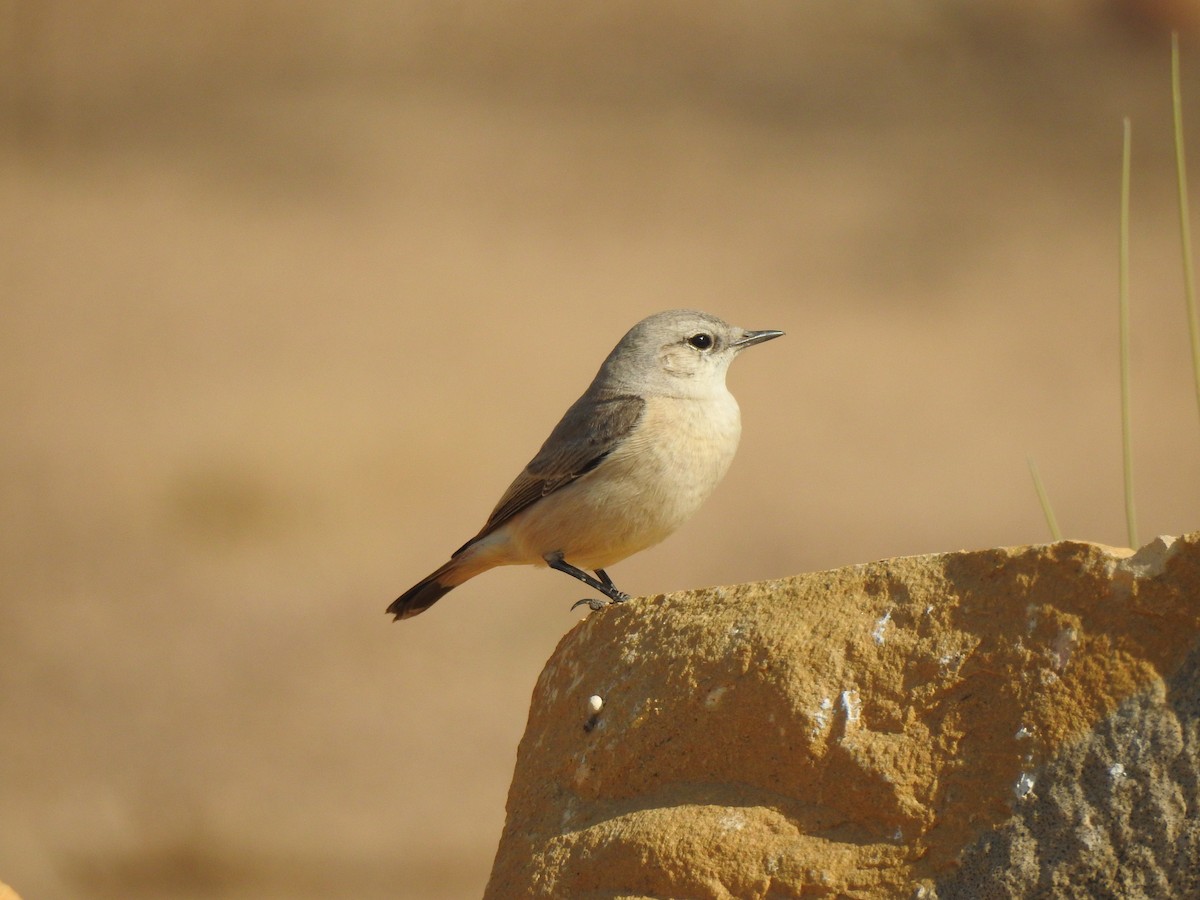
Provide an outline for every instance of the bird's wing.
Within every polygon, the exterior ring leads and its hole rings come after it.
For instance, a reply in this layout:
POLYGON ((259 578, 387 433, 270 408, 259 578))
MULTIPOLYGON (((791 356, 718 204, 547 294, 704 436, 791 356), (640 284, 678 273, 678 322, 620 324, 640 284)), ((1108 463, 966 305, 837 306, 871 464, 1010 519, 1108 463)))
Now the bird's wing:
POLYGON ((612 395, 599 398, 585 397, 576 402, 557 425, 538 453, 509 487, 478 534, 455 552, 455 557, 476 541, 493 531, 518 513, 595 468, 634 430, 642 417, 646 403, 643 398, 631 395, 612 395))

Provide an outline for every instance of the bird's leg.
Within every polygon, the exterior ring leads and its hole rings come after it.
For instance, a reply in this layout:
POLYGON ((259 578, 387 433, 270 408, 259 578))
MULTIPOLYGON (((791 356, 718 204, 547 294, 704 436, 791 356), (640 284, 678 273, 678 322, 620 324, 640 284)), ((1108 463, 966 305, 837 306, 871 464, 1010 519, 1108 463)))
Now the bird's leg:
MULTIPOLYGON (((596 569, 595 572, 600 582, 615 591, 616 595, 610 595, 609 603, 620 603, 628 599, 628 595, 616 589, 615 585, 610 576, 602 569, 596 569)), ((585 598, 573 604, 572 609, 586 603, 593 612, 609 604, 595 598, 585 598)))
MULTIPOLYGON (((616 588, 611 579, 603 570, 597 570, 597 578, 565 561, 560 553, 546 557, 546 561, 549 567, 565 573, 583 582, 592 588, 605 595, 611 603, 620 603, 630 599, 628 595, 616 588)), ((586 602, 593 611, 603 608, 607 604, 595 598, 582 600, 573 605, 572 609, 586 602)))

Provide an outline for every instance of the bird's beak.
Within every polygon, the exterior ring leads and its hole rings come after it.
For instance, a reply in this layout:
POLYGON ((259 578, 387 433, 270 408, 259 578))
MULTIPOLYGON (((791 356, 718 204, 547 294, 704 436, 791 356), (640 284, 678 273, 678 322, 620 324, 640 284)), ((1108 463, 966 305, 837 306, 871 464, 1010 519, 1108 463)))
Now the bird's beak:
POLYGON ((785 332, 778 330, 761 330, 757 331, 747 331, 741 339, 733 342, 731 346, 741 349, 776 338, 785 334, 785 332))

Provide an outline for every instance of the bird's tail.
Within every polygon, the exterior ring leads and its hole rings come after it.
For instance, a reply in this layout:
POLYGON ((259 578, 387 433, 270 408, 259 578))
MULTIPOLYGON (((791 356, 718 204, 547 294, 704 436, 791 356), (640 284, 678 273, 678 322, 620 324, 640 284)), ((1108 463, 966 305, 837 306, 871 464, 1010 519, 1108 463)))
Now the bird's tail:
POLYGON ((386 612, 394 616, 396 621, 417 615, 427 609, 443 596, 479 571, 464 571, 463 561, 461 557, 456 557, 406 591, 388 606, 386 612))

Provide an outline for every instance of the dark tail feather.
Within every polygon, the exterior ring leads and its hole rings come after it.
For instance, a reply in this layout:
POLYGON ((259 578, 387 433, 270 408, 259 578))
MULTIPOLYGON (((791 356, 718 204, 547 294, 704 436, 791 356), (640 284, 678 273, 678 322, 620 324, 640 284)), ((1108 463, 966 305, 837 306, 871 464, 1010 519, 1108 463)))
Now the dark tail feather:
POLYGON ((446 574, 443 567, 411 588, 389 605, 386 612, 393 615, 396 621, 414 616, 424 611, 457 585, 447 584, 439 580, 446 574))

